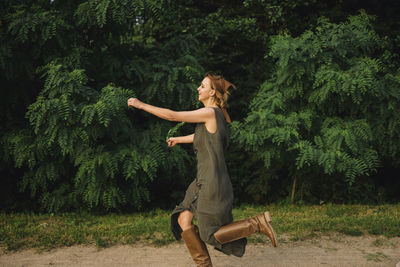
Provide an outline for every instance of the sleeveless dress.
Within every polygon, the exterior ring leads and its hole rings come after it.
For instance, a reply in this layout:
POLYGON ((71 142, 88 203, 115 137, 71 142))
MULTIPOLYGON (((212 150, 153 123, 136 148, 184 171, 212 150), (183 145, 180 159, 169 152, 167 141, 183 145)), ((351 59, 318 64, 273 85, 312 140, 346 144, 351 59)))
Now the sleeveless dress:
POLYGON ((232 212, 233 192, 232 186, 225 161, 224 152, 228 144, 228 127, 222 110, 218 108, 213 108, 216 116, 217 129, 215 133, 209 133, 203 122, 196 125, 193 143, 194 151, 196 155, 197 163, 197 175, 186 191, 184 199, 173 211, 171 217, 171 230, 177 240, 181 239, 182 230, 177 221, 180 212, 187 210, 191 211, 197 219, 200 237, 205 242, 213 246, 218 250, 226 254, 240 257, 244 254, 247 241, 245 238, 241 239, 222 245, 215 239, 213 234, 222 226, 233 222, 232 212))

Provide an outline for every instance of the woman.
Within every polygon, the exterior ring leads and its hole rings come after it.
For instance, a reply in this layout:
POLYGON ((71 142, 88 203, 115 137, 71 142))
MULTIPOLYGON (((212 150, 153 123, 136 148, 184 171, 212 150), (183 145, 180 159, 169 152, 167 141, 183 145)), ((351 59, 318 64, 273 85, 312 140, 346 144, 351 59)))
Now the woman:
POLYGON ((192 123, 196 123, 195 133, 187 136, 172 137, 167 140, 168 147, 172 147, 179 143, 193 143, 197 161, 197 176, 187 189, 184 199, 174 210, 171 217, 171 230, 177 240, 183 239, 195 263, 199 266, 212 266, 211 260, 205 242, 226 254, 241 257, 244 253, 248 235, 258 232, 265 234, 271 239, 273 246, 276 246, 276 235, 270 223, 271 219, 268 211, 250 219, 233 222, 232 212, 233 192, 224 157, 224 150, 228 143, 228 132, 227 123, 232 122, 226 110, 228 94, 228 90, 231 86, 236 89, 234 85, 225 80, 222 76, 214 75, 208 73, 202 81, 200 86, 197 90, 199 99, 205 107, 196 110, 178 112, 149 105, 142 102, 135 98, 129 98, 128 107, 136 107, 161 118, 171 121, 180 121, 192 123), (193 225, 194 215, 198 222, 198 227, 193 225))

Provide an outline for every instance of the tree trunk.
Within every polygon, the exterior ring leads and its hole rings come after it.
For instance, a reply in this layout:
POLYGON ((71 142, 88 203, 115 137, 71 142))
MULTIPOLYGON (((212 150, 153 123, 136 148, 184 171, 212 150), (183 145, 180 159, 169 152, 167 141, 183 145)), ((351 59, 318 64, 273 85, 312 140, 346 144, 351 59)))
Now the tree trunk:
POLYGON ((302 179, 301 187, 300 196, 300 200, 303 201, 303 197, 304 185, 304 181, 303 180, 305 179, 302 179))
POLYGON ((291 203, 294 204, 295 189, 296 187, 297 175, 294 175, 292 188, 291 197, 291 203))

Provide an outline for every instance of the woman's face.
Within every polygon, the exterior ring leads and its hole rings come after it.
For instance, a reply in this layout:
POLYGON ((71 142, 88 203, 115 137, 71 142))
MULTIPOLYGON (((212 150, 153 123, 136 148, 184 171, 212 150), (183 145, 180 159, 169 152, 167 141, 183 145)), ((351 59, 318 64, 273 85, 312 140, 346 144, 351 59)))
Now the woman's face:
POLYGON ((211 80, 207 77, 205 77, 202 81, 200 86, 197 89, 199 96, 199 101, 203 102, 203 103, 213 96, 215 92, 211 87, 211 80))

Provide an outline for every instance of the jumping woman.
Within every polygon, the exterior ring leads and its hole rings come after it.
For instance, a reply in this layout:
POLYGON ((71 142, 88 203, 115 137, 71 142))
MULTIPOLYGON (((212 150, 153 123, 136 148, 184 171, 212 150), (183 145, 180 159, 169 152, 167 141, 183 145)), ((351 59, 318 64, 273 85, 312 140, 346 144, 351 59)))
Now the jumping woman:
POLYGON ((233 191, 224 156, 224 151, 228 143, 228 130, 227 123, 232 122, 226 110, 228 95, 228 89, 236 87, 221 76, 207 73, 200 86, 197 90, 199 100, 205 107, 196 110, 180 112, 153 106, 142 102, 135 98, 128 99, 128 106, 137 108, 169 121, 196 123, 195 133, 187 136, 172 137, 167 140, 168 147, 172 147, 179 143, 193 143, 197 161, 197 176, 189 186, 182 202, 173 210, 171 218, 171 230, 177 240, 183 239, 195 263, 199 266, 213 266, 205 243, 212 245, 218 250, 228 255, 243 256, 247 242, 246 237, 257 232, 267 235, 271 239, 273 247, 278 245, 276 235, 270 223, 271 219, 268 211, 249 219, 233 222, 232 210, 233 196, 233 191), (195 216, 199 226, 192 225, 195 216))

